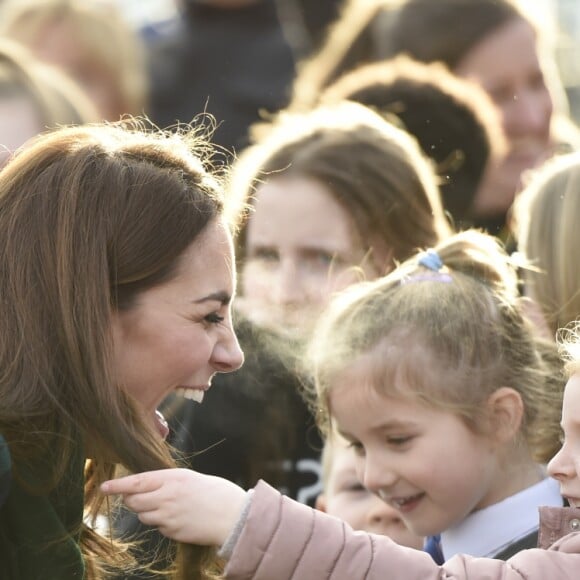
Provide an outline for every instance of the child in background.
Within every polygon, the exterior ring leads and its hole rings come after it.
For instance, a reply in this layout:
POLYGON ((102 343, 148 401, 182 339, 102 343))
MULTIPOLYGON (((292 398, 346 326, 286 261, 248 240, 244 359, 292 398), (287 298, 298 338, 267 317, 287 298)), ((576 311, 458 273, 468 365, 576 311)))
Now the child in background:
POLYGON ((358 103, 340 102, 303 113, 283 112, 270 123, 255 126, 253 132, 256 143, 244 151, 232 169, 229 185, 230 194, 243 207, 249 204, 251 208, 236 237, 236 253, 240 274, 240 299, 236 307, 259 325, 294 329, 302 337, 309 334, 322 309, 334 293, 355 282, 384 275, 421 248, 432 246, 449 235, 451 230, 444 212, 433 166, 410 135, 386 121, 381 115, 358 103))
POLYGON ((553 340, 559 328, 563 328, 580 316, 580 263, 574 258, 580 243, 580 230, 577 225, 580 212, 580 153, 576 152, 554 158, 533 173, 525 189, 516 199, 514 210, 514 227, 519 250, 532 267, 522 271, 524 282, 524 292, 539 308, 538 327, 553 340))
MULTIPOLYGON (((516 552, 536 545, 538 529, 538 506, 563 507, 557 483, 546 476, 544 467, 534 459, 551 446, 561 393, 552 389, 549 377, 560 372, 544 354, 548 349, 522 314, 515 271, 496 239, 476 231, 465 231, 408 261, 384 278, 351 287, 335 299, 317 327, 311 350, 320 424, 327 434, 332 426, 350 442, 357 454, 357 473, 362 483, 398 510, 409 529, 419 535, 441 535, 441 549, 446 560, 461 553, 505 559, 516 552)), ((328 577, 328 570, 334 570, 333 578, 387 578, 384 568, 405 570, 405 578, 425 578, 438 572, 428 555, 398 549, 373 537, 351 536, 348 528, 299 507, 261 482, 254 489, 240 521, 235 524, 246 500, 244 492, 230 483, 184 471, 169 471, 143 475, 104 486, 107 493, 124 493, 127 505, 139 513, 142 522, 159 526, 162 533, 184 540, 221 545, 237 525, 221 554, 230 558, 226 577, 244 578, 328 577)), ((464 578, 470 562, 460 556, 445 571, 464 578)), ((473 570, 503 571, 501 564, 481 564, 473 570)))
POLYGON ((426 156, 432 160, 438 176, 444 209, 450 214, 456 229, 467 229, 472 221, 471 210, 472 204, 484 176, 504 155, 506 144, 497 110, 490 98, 481 87, 452 73, 440 63, 424 63, 402 56, 365 65, 343 75, 320 95, 320 102, 327 104, 344 100, 359 102, 386 116, 392 122, 398 124, 415 138, 426 156))
POLYGON ((362 530, 372 533, 386 535, 399 544, 417 549, 423 549, 424 538, 413 534, 407 527, 397 511, 362 485, 357 477, 355 456, 354 452, 343 438, 334 433, 326 439, 322 455, 323 493, 319 495, 316 501, 316 508, 328 514, 339 518, 350 525, 355 530, 362 530))
POLYGON ((568 115, 566 97, 546 32, 550 27, 550 22, 537 22, 533 14, 535 6, 542 3, 507 0, 444 0, 431 2, 423 0, 349 0, 344 3, 341 15, 332 27, 320 51, 301 64, 293 89, 294 95, 290 106, 311 106, 327 86, 343 74, 363 64, 403 54, 420 61, 442 63, 458 76, 476 81, 489 94, 502 118, 502 126, 508 141, 508 147, 500 162, 486 173, 472 204, 470 214, 474 224, 509 241, 508 212, 515 195, 521 188, 521 179, 527 170, 537 166, 556 153, 579 148, 579 131, 568 115))

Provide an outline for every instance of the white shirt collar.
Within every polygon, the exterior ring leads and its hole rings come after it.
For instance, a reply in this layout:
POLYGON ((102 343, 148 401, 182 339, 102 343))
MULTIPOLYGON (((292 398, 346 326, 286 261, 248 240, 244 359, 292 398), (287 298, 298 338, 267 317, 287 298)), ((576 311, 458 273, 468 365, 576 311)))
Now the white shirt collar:
POLYGON ((500 552, 509 545, 538 529, 539 525, 539 506, 563 506, 563 500, 560 494, 558 481, 548 477, 540 482, 501 501, 486 508, 474 512, 457 525, 441 534, 441 544, 445 561, 457 554, 467 554, 478 557, 492 557, 500 552))

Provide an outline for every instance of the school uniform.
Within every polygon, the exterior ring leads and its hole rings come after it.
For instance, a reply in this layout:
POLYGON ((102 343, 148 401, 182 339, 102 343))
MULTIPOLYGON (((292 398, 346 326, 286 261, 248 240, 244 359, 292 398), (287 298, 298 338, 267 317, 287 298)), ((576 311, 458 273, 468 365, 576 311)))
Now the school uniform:
POLYGON ((560 494, 558 482, 549 477, 536 484, 486 508, 473 512, 457 525, 441 533, 441 548, 445 562, 458 554, 468 554, 472 556, 495 558, 505 560, 523 549, 534 548, 537 544, 539 521, 538 506, 563 507, 564 503, 560 494))

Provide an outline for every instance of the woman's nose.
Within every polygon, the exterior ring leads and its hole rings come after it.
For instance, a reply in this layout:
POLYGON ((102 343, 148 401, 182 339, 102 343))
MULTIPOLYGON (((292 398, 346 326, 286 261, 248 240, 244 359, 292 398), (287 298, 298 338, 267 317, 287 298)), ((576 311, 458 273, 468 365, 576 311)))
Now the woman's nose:
POLYGON ((229 336, 215 345, 212 357, 212 362, 219 372, 225 373, 232 372, 238 369, 243 365, 244 359, 244 354, 239 344, 236 334, 233 329, 229 331, 229 336))

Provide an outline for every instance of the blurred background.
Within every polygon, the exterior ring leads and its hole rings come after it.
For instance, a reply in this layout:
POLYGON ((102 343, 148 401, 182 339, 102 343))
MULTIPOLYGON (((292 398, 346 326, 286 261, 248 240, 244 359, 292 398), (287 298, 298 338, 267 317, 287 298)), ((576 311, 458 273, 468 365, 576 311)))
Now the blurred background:
MULTIPOLYGON (((559 65, 562 78, 570 100, 571 113, 576 122, 580 122, 580 0, 524 0, 525 4, 538 11, 542 16, 542 23, 551 23, 554 35, 554 45, 556 58, 559 65)), ((166 25, 176 18, 180 9, 179 0, 110 0, 119 6, 128 21, 136 30, 145 35, 156 34, 166 25)), ((321 0, 304 0, 300 2, 293 0, 275 0, 278 5, 288 4, 301 5, 309 3, 316 4, 321 0)), ((334 0, 337 12, 342 0, 334 0)), ((332 16, 333 9, 327 10, 328 16, 332 16)), ((0 0, 5 4, 9 2, 19 0, 0 0)))

